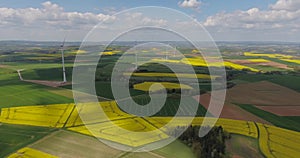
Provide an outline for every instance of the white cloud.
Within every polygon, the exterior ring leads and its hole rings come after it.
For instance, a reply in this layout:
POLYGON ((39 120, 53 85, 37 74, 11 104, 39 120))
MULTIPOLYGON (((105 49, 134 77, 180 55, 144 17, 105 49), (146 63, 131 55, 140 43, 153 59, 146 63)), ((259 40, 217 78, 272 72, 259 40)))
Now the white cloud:
POLYGON ((299 41, 300 33, 300 1, 296 0, 279 0, 273 4, 266 10, 261 10, 257 8, 252 8, 248 10, 240 10, 232 12, 221 12, 211 16, 207 17, 202 23, 213 35, 217 39, 221 38, 222 40, 231 38, 235 38, 231 40, 264 40, 299 41))
MULTIPOLYGON (((257 8, 253 8, 244 11, 240 10, 232 12, 223 12, 207 17, 203 24, 207 28, 213 32, 213 34, 218 35, 216 32, 225 32, 230 36, 233 34, 239 34, 241 35, 245 33, 252 34, 251 36, 255 35, 260 38, 255 40, 266 40, 263 38, 269 38, 268 40, 280 40, 280 39, 274 39, 269 37, 273 36, 278 35, 277 38, 281 38, 282 40, 286 40, 292 36, 292 38, 300 37, 300 7, 293 7, 299 4, 299 1, 294 3, 288 0, 278 0, 274 5, 270 5, 269 9, 265 10, 261 10, 257 8), (265 35, 268 33, 268 36, 265 35)), ((246 35, 244 38, 247 39, 246 35)))
POLYGON ((146 16, 144 13, 134 12, 130 12, 118 17, 123 19, 117 19, 117 17, 113 15, 100 13, 99 14, 88 12, 71 12, 65 11, 63 7, 48 1, 43 3, 42 3, 40 8, 8 8, 0 7, 0 40, 13 40, 17 39, 26 40, 58 40, 63 39, 64 34, 68 34, 68 40, 82 40, 89 31, 95 26, 101 22, 104 23, 99 28, 106 30, 100 37, 107 38, 111 32, 115 32, 116 29, 120 29, 125 27, 128 28, 135 26, 136 24, 161 27, 167 25, 167 20, 157 17, 146 16), (110 27, 114 22, 117 23, 115 27, 110 27))
POLYGON ((300 1, 298 0, 278 0, 275 4, 271 5, 270 6, 271 9, 278 10, 284 10, 295 11, 300 9, 300 1))
POLYGON ((43 3, 42 4, 43 8, 28 8, 20 9, 4 8, 0 8, 0 17, 1 21, 0 25, 4 25, 9 26, 9 24, 12 26, 28 26, 35 27, 33 26, 54 27, 63 27, 68 28, 66 27, 74 28, 74 26, 86 28, 84 27, 90 26, 96 24, 100 22, 106 22, 112 20, 114 20, 114 16, 102 14, 97 14, 86 12, 87 13, 73 12, 65 12, 63 8, 59 6, 48 1, 43 3))
POLYGON ((201 2, 197 0, 184 0, 183 2, 179 2, 178 4, 180 7, 189 8, 199 8, 201 4, 201 2))

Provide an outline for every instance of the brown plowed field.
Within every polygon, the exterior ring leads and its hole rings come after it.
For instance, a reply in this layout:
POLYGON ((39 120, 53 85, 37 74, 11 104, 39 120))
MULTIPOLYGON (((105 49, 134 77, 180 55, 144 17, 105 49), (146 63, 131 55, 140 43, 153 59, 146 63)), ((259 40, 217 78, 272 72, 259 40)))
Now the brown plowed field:
POLYGON ((237 64, 246 65, 255 65, 268 66, 278 68, 291 70, 293 69, 287 66, 287 65, 271 61, 267 62, 253 62, 246 60, 227 60, 229 61, 237 64))
POLYGON ((260 81, 262 82, 250 83, 240 84, 228 90, 227 91, 226 101, 232 103, 250 104, 254 105, 269 106, 299 106, 300 100, 300 93, 285 87, 270 82, 264 81, 260 81))
MULTIPOLYGON (((253 114, 250 113, 245 110, 242 109, 236 105, 229 103, 225 103, 224 107, 223 108, 221 113, 220 118, 225 118, 237 120, 240 120, 253 121, 267 124, 271 124, 269 122, 265 121, 265 120, 258 117, 253 114)), ((205 107, 207 109, 209 105, 210 101, 210 94, 204 94, 199 97, 200 96, 195 96, 194 98, 199 101, 199 103, 205 107), (200 101, 199 99, 200 97, 200 101)))

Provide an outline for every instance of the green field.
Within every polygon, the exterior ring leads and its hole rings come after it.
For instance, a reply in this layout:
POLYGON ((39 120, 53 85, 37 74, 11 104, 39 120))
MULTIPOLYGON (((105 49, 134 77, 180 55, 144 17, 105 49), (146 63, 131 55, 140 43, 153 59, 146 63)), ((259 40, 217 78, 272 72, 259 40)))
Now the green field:
MULTIPOLYGON (((52 94, 53 89, 45 86, 35 84, 23 81, 20 81, 19 77, 15 69, 9 68, 0 68, 0 107, 8 107, 24 105, 43 105, 48 104, 65 103, 69 103, 73 102, 73 99, 53 93, 52 94)), ((48 74, 49 77, 52 74, 48 74)))
POLYGON ((269 112, 259 109, 252 105, 242 104, 237 104, 237 105, 245 110, 246 110, 251 113, 255 114, 256 116, 260 117, 265 120, 271 123, 276 126, 292 130, 296 131, 300 131, 300 123, 291 119, 285 118, 287 117, 278 116, 269 112))
POLYGON ((55 129, 39 127, 25 126, 18 125, 0 124, 0 157, 3 157, 27 145, 36 141, 50 133, 54 131, 55 129))
POLYGON ((192 151, 193 150, 179 141, 177 140, 162 148, 154 151, 152 152, 159 154, 168 158, 195 158, 195 156, 192 151))
MULTIPOLYGON (((181 116, 192 116, 192 109, 195 109, 194 105, 198 105, 197 109, 196 116, 205 116, 207 110, 194 99, 191 97, 184 97, 183 100, 186 104, 184 104, 183 108, 179 108, 180 103, 181 99, 177 97, 179 96, 175 95, 170 95, 168 96, 164 105, 154 116, 175 116, 177 112, 177 111, 181 111, 184 115, 181 116)), ((150 101, 150 97, 147 95, 141 95, 133 97, 133 99, 137 104, 141 105, 145 105, 149 103, 150 101)), ((123 105, 127 105, 130 103, 126 103, 126 100, 121 101, 123 105)))

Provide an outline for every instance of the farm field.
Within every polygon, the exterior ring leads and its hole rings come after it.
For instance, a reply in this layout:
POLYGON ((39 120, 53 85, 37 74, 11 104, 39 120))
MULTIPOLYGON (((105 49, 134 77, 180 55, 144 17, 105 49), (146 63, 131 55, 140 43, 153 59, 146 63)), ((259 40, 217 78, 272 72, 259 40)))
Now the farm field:
POLYGON ((189 86, 188 85, 175 83, 167 82, 143 82, 145 83, 136 84, 132 87, 134 87, 134 89, 144 91, 149 91, 153 92, 158 91, 164 89, 177 89, 186 90, 190 90, 193 88, 189 86), (163 86, 159 86, 155 84, 160 84, 163 86))
MULTIPOLYGON (((254 82, 267 81, 290 89, 295 91, 300 92, 300 83, 299 85, 300 76, 298 75, 279 75, 275 74, 271 75, 261 74, 242 74, 244 75, 239 75, 234 79, 237 80, 241 80, 245 82, 254 82)), ((255 86, 255 84, 252 85, 255 86)))
MULTIPOLYGON (((213 76, 205 74, 192 74, 176 73, 178 74, 170 73, 152 73, 148 72, 150 73, 133 73, 130 75, 134 76, 149 77, 170 77, 187 78, 192 78, 209 79, 214 79, 218 76, 213 76)), ((127 76, 130 74, 127 73, 123 74, 127 76)))
POLYGON ((226 150, 228 154, 228 156, 233 157, 255 158, 264 158, 263 154, 260 151, 259 145, 258 144, 258 140, 250 137, 248 137, 241 135, 232 134, 230 139, 226 142, 226 150))
MULTIPOLYGON (((225 102, 222 111, 220 115, 220 118, 225 118, 237 120, 241 120, 258 122, 266 124, 270 124, 269 122, 247 111, 243 109, 236 105, 229 102, 225 102)), ((210 102, 210 96, 212 96, 208 93, 197 96, 196 96, 193 98, 197 101, 207 109, 208 109, 210 102)))
MULTIPOLYGON (((242 121, 229 119, 225 119, 221 118, 222 119, 217 120, 214 118, 208 118, 207 123, 209 124, 204 124, 204 126, 207 125, 212 124, 215 120, 216 122, 215 126, 221 126, 225 129, 224 130, 230 133, 239 134, 251 137, 257 138, 257 130, 254 123, 249 121, 242 121)), ((171 125, 166 127, 163 127, 165 125, 172 120, 172 117, 150 117, 146 119, 150 122, 150 123, 156 127, 161 128, 162 126, 164 132, 166 132, 171 129, 177 126, 188 126, 187 122, 190 118, 178 117, 180 118, 177 117, 171 125)), ((194 125, 202 125, 204 118, 202 117, 197 117, 193 119, 191 124, 194 125)))
POLYGON ((264 59, 229 59, 228 61, 238 64, 244 65, 250 67, 260 70, 264 72, 273 71, 281 71, 292 70, 294 69, 288 66, 288 65, 272 61, 264 59))
MULTIPOLYGON (((164 105, 154 116, 175 116, 176 114, 181 116, 193 116, 193 113, 196 112, 191 110, 194 109, 195 109, 195 105, 198 105, 198 108, 196 113, 194 114, 197 116, 205 116, 206 112, 206 110, 203 106, 198 103, 191 97, 187 96, 182 98, 182 100, 185 104, 180 109, 179 107, 181 99, 177 96, 175 95, 172 95, 168 96, 164 105)), ((137 103, 141 105, 144 105, 150 101, 150 97, 146 95, 139 95, 141 96, 137 96, 133 97, 133 100, 137 103)), ((127 99, 120 101, 120 103, 129 105, 129 103, 126 103, 127 99)))
POLYGON ((288 58, 286 59, 290 58, 294 57, 290 55, 278 54, 272 54, 258 53, 244 52, 245 57, 246 56, 261 57, 277 58, 278 58, 282 59, 280 58, 288 58))
POLYGON ((40 140, 30 145, 30 149, 31 148, 44 152, 45 152, 58 157, 70 158, 77 157, 91 157, 89 158, 98 157, 105 157, 106 155, 110 155, 110 157, 115 157, 121 153, 122 152, 113 148, 109 147, 96 139, 96 138, 69 131, 62 130, 58 130, 60 131, 55 132, 40 140))
MULTIPOLYGON (((121 118, 122 119, 114 120, 110 120, 113 122, 107 122, 86 124, 86 126, 82 125, 75 126, 71 125, 67 130, 75 131, 81 133, 85 135, 90 135, 93 133, 96 137, 107 140, 120 143, 126 145, 136 147, 156 141, 162 138, 168 138, 168 136, 164 134, 168 132, 169 128, 173 128, 177 126, 187 126, 186 122, 188 118, 182 117, 183 118, 178 118, 173 126, 165 127, 161 129, 163 131, 152 133, 155 135, 142 135, 138 136, 135 134, 131 136, 130 133, 124 133, 117 128, 125 129, 131 131, 139 132, 144 131, 144 132, 157 130, 155 128, 160 128, 170 121, 173 117, 151 117, 143 119, 136 117, 121 118), (87 126, 91 130, 89 131, 87 130, 87 126), (112 126, 113 124, 119 127, 112 126)), ((215 126, 222 126, 226 131, 230 133, 242 135, 255 138, 264 139, 263 134, 257 131, 256 123, 249 121, 241 121, 221 118, 216 122, 215 126)), ((29 147, 35 149, 55 155, 45 149, 40 149, 37 147, 44 147, 40 144, 47 140, 55 141, 57 139, 49 139, 54 135, 55 138, 57 133, 62 133, 57 135, 59 142, 62 137, 65 138, 65 132, 57 132, 47 137, 29 147)), ((275 134, 279 133, 283 130, 289 133, 286 139, 290 139, 292 135, 295 135, 298 140, 299 134, 300 133, 273 127, 268 125, 260 124, 271 129, 276 129, 275 134)), ((204 118, 198 117, 192 121, 192 125, 201 125, 204 118)), ((123 112, 116 110, 119 109, 115 106, 113 113, 117 114, 121 114, 123 112)), ((24 108, 36 108, 36 106, 31 107, 26 105, 24 108)), ((261 150, 264 150, 265 147, 261 144, 260 145, 261 150)), ((109 102, 104 102, 104 105, 110 105, 109 102)), ((42 106, 46 109, 50 109, 46 106, 42 106)), ((65 143, 71 143, 67 139, 65 143)), ((215 119, 207 120, 210 121, 214 121, 215 119)), ((264 152, 265 156, 269 153, 264 152)), ((260 127, 258 131, 261 131, 260 127)), ((274 144, 275 148, 277 144, 274 144)), ((156 153, 159 154, 160 152, 156 153)))
POLYGON ((299 64, 300 64, 300 60, 292 59, 280 59, 287 62, 289 62, 299 64))
POLYGON ((26 126, 9 124, 1 123, 0 128, 0 157, 3 157, 17 150, 40 139, 54 131, 56 131, 54 129, 41 127, 26 126))
POLYGON ((235 103, 247 104, 260 105, 275 106, 279 105, 280 106, 284 105, 289 106, 299 106, 300 98, 300 93, 293 90, 273 83, 266 81, 260 81, 262 82, 258 82, 250 83, 240 84, 228 90, 227 93, 226 101, 228 102, 235 103))
MULTIPOLYGON (((97 97, 98 96, 102 97, 108 100, 114 100, 113 93, 112 95, 111 83, 106 81, 96 81, 95 84, 97 97)), ((131 96, 142 95, 140 94, 145 94, 145 92, 140 90, 132 89, 130 89, 130 92, 131 96)), ((86 87, 82 86, 82 89, 78 90, 81 92, 85 92, 83 93, 90 92, 86 89, 90 87, 86 87)), ((62 87, 70 90, 72 89, 72 85, 65 85, 67 86, 64 86, 62 87)), ((101 101, 103 100, 98 100, 101 101)))
POLYGON ((185 58, 187 59, 183 59, 182 62, 189 65, 195 66, 212 67, 228 67, 236 70, 240 70, 247 69, 254 72, 258 72, 260 70, 252 68, 247 66, 242 65, 233 63, 228 61, 224 61, 223 63, 221 62, 215 62, 212 60, 208 60, 208 63, 206 63, 206 61, 202 59, 196 58, 185 58))
POLYGON ((298 121, 291 120, 285 117, 279 116, 274 114, 260 109, 252 105, 244 104, 238 104, 239 106, 240 107, 252 113, 261 118, 262 118, 276 126, 280 127, 297 131, 299 131, 299 129, 300 125, 298 121))
MULTIPOLYGON (((215 126, 220 126, 233 137, 228 140, 226 145, 228 157, 299 157, 300 126, 299 122, 300 110, 300 97, 299 54, 296 49, 293 53, 288 53, 284 46, 276 50, 260 47, 256 49, 251 45, 244 46, 222 47, 221 53, 226 55, 224 63, 217 62, 220 57, 211 57, 208 64, 201 56, 201 52, 182 46, 177 48, 186 54, 186 59, 173 55, 166 57, 166 52, 158 49, 140 52, 149 54, 145 57, 138 58, 138 68, 129 76, 130 69, 126 70, 120 74, 120 80, 129 79, 130 94, 135 102, 143 106, 150 102, 149 89, 153 83, 160 83, 167 88, 167 97, 166 102, 158 112, 148 117, 139 117, 135 115, 126 113, 126 109, 121 109, 117 103, 122 103, 130 108, 127 98, 115 100, 111 88, 111 73, 116 62, 129 47, 115 46, 102 52, 102 56, 95 72, 95 87, 99 103, 74 104, 72 89, 72 77, 73 61, 78 47, 73 46, 65 51, 67 80, 65 84, 61 83, 62 78, 61 57, 59 53, 52 50, 46 50, 35 49, 44 53, 16 51, 8 51, 6 55, 1 55, 0 74, 0 157, 17 157, 21 155, 26 157, 109 157, 158 158, 185 158, 194 157, 193 148, 186 146, 178 140, 163 148, 149 152, 141 153, 122 152, 107 146, 97 140, 98 139, 133 149, 137 149, 162 139, 168 139, 170 130, 183 126, 189 126, 188 121, 191 120, 191 126, 201 126, 204 120, 208 121, 203 126, 216 122, 215 126), (219 82, 223 79, 218 76, 210 76, 208 67, 215 71, 219 71, 222 66, 226 66, 227 82, 227 98, 219 119, 211 118, 204 118, 210 102, 210 79, 219 82), (174 74, 173 71, 159 62, 167 62, 179 70, 179 74, 174 74), (199 83, 201 91, 201 96, 189 96, 197 87, 199 83), (171 121, 178 111, 182 113, 170 126, 163 126, 171 121), (191 65, 197 75, 192 75, 185 70, 191 65), (178 77, 184 79, 184 84, 178 84, 178 77), (18 69, 21 73, 24 81, 19 80, 18 69), (186 104, 179 108, 179 103, 184 100, 186 104), (152 58, 153 63, 142 64, 152 58), (193 110, 193 105, 198 106, 198 111, 193 110), (197 114, 195 118, 190 117, 193 113, 197 114), (195 78, 198 82, 188 82, 195 78), (100 108, 104 109, 101 113, 97 112, 100 108), (138 132, 149 132, 147 134, 138 132)), ((128 64, 134 67, 136 63, 130 53, 121 64, 128 64)), ((86 63, 81 67, 89 70, 90 64, 88 60, 79 62, 86 63)), ((80 91, 84 95, 89 87, 84 87, 80 91)), ((100 56, 99 51, 93 53, 92 58, 100 56)), ((78 55, 85 55, 86 51, 79 51, 78 55)), ((158 85, 155 90, 162 90, 158 85)))
POLYGON ((115 142, 132 147, 138 147, 147 144, 155 142, 159 140, 168 138, 168 135, 158 130, 153 126, 143 119, 141 118, 129 118, 127 119, 117 120, 109 122, 105 122, 101 123, 75 127, 68 128, 68 130, 75 131, 83 134, 90 135, 94 135, 94 136, 102 139, 111 141, 115 142), (147 134, 141 133, 138 132, 148 132, 147 134), (152 131, 151 133, 149 132, 152 131))
POLYGON ((151 152, 135 153, 129 153, 114 149, 99 141, 95 138, 90 136, 84 135, 70 131, 61 130, 56 132, 55 132, 48 136, 30 145, 29 147, 40 151, 45 152, 58 157, 70 158, 77 157, 92 157, 90 158, 97 157, 117 157, 121 158, 130 157, 137 157, 135 158, 142 157, 155 157, 159 158, 162 157, 171 158, 175 157, 179 158, 184 155, 187 158, 193 158, 194 156, 189 148, 184 145, 178 141, 172 143, 165 147, 161 149, 155 150, 151 152), (174 153, 173 149, 182 149, 181 152, 174 153))
POLYGON ((13 65, 8 65, 5 67, 0 68, 0 86, 0 107, 8 107, 24 105, 39 105, 46 104, 65 103, 69 103, 73 102, 73 99, 63 96, 50 92, 52 90, 53 92, 53 89, 48 87, 31 83, 23 82, 25 81, 20 81, 17 71, 18 67, 11 63, 13 65))
POLYGON ((289 131, 288 130, 272 126, 265 125, 261 124, 258 124, 258 128, 260 132, 259 139, 259 145, 261 150, 266 157, 285 157, 296 158, 300 156, 300 153, 297 147, 300 145, 299 143, 299 139, 300 137, 299 132, 289 131))
POLYGON ((260 109, 274 114, 280 116, 299 116, 300 114, 300 106, 286 106, 282 105, 284 106, 255 106, 260 109))
POLYGON ((17 158, 21 157, 36 158, 42 158, 40 157, 47 158, 58 158, 55 156, 51 155, 47 153, 42 152, 31 148, 26 147, 24 148, 23 148, 19 150, 15 153, 8 156, 8 158, 17 158))
POLYGON ((55 127, 59 128, 64 127, 65 124, 69 116, 75 107, 74 108, 74 104, 56 104, 58 105, 42 106, 28 106, 22 107, 2 108, 1 111, 0 122, 14 124, 29 125, 48 127, 55 127))

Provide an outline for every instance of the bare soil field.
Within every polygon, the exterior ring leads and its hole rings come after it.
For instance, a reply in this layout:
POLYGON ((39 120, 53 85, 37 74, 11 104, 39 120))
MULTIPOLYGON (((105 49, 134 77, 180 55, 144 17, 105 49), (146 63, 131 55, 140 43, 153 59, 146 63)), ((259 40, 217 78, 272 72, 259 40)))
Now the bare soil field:
POLYGON ((300 116, 300 106, 255 106, 258 108, 280 116, 300 116))
POLYGON ((0 68, 11 68, 11 66, 7 65, 0 64, 0 68))
POLYGON ((232 103, 248 104, 264 106, 300 106, 300 93, 285 87, 269 82, 265 81, 261 81, 261 82, 250 83, 240 84, 232 88, 227 90, 227 92, 226 101, 232 103))
MULTIPOLYGON (((240 120, 253 121, 267 124, 271 124, 270 123, 259 117, 258 117, 251 113, 241 108, 236 105, 226 102, 223 108, 221 113, 220 118, 225 118, 237 120, 240 120)), ((207 109, 209 105, 210 101, 210 94, 204 94, 202 95, 193 97, 197 100, 199 100, 200 104, 204 106, 207 109)))
POLYGON ((290 70, 291 70, 293 69, 287 66, 287 65, 271 61, 267 62, 253 62, 246 60, 227 60, 229 61, 237 64, 246 65, 256 65, 265 66, 269 66, 277 68, 285 69, 290 70))
POLYGON ((249 137, 237 135, 232 135, 231 139, 227 140, 226 143, 226 150, 230 155, 230 157, 237 158, 262 158, 265 157, 261 154, 259 149, 257 140, 254 139, 249 137))
POLYGON ((91 158, 95 157, 112 157, 117 156, 123 152, 118 150, 117 150, 106 145, 101 142, 95 138, 88 136, 72 132, 66 131, 61 130, 50 135, 49 136, 42 139, 31 145, 30 146, 30 147, 50 154, 56 156, 64 158, 76 158, 87 157, 91 158))

